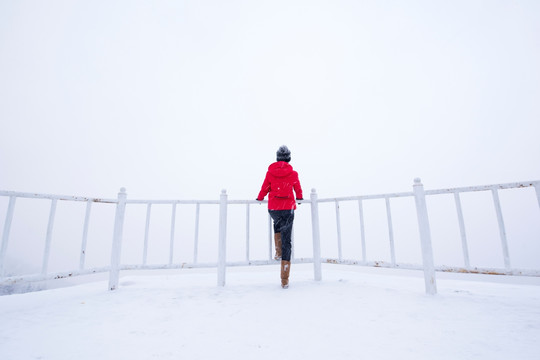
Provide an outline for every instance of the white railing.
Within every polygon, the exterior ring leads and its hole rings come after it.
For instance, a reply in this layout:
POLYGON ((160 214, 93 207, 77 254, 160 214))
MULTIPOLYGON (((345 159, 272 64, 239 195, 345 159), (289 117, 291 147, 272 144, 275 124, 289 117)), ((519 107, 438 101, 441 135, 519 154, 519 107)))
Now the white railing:
MULTIPOLYGON (((214 267, 218 269, 218 286, 224 286, 226 281, 226 267, 231 266, 264 265, 277 263, 272 259, 272 231, 271 220, 268 215, 268 259, 250 259, 250 223, 251 205, 261 203, 254 200, 229 200, 224 189, 218 200, 129 200, 123 187, 115 199, 106 199, 0 191, 0 197, 8 197, 8 201, 0 248, 0 286, 26 282, 48 280, 109 271, 109 290, 117 289, 120 271, 125 270, 160 269, 173 269, 199 267, 214 267), (5 267, 9 244, 11 227, 17 198, 44 199, 51 201, 41 267, 41 272, 25 275, 6 275, 5 267), (57 203, 59 201, 86 202, 86 204, 78 270, 64 272, 49 272, 49 263, 57 203), (113 232, 110 266, 87 268, 85 261, 91 212, 93 203, 114 205, 116 210, 113 232), (146 204, 146 220, 142 259, 139 264, 122 264, 121 261, 125 208, 134 204, 146 204), (158 264, 147 264, 152 205, 171 205, 170 240, 169 244, 168 263, 158 264), (177 206, 195 205, 194 243, 193 258, 191 262, 175 262, 174 251, 177 206), (219 221, 217 239, 217 262, 200 263, 198 259, 200 216, 201 206, 219 206, 219 221), (227 214, 229 206, 245 206, 245 241, 246 253, 244 261, 227 261, 226 251, 227 237, 227 214)), ((319 199, 315 190, 312 190, 310 199, 298 202, 311 205, 312 258, 294 258, 294 235, 292 263, 314 263, 314 280, 321 281, 321 262, 331 263, 424 270, 426 293, 436 294, 435 271, 513 275, 540 276, 540 265, 535 269, 525 270, 512 267, 504 221, 498 191, 502 189, 515 189, 533 187, 540 207, 540 181, 490 185, 425 191, 419 179, 415 179, 412 192, 319 199), (469 260, 468 242, 461 202, 460 194, 478 191, 491 192, 495 209, 504 261, 504 269, 473 267, 469 260), (464 267, 434 265, 430 225, 425 198, 443 194, 453 194, 459 226, 464 267), (412 197, 415 202, 423 265, 399 263, 396 259, 393 223, 390 199, 412 197), (378 261, 368 261, 366 253, 366 237, 364 221, 364 200, 381 199, 385 201, 390 255, 390 262, 378 261), (343 255, 340 204, 356 200, 358 207, 362 255, 360 259, 345 259, 343 255), (319 212, 319 204, 334 203, 336 216, 337 258, 322 258, 321 253, 321 238, 319 212)))
MULTIPOLYGON (((540 181, 523 182, 466 187, 424 191, 420 179, 415 179, 412 192, 344 197, 318 200, 319 203, 335 202, 338 255, 338 259, 324 259, 323 261, 335 263, 364 265, 382 267, 394 267, 420 270, 433 265, 424 263, 424 266, 396 262, 393 226, 390 199, 411 197, 415 198, 420 237, 423 251, 431 252, 431 237, 427 209, 424 198, 440 195, 453 194, 459 227, 464 267, 439 265, 434 268, 438 271, 503 275, 540 276, 540 262, 537 269, 532 270, 512 268, 511 264, 507 238, 498 191, 504 189, 516 189, 534 187, 539 207, 540 207, 540 181), (491 193, 496 214, 505 269, 476 267, 471 266, 469 256, 468 244, 460 194, 485 191, 491 193), (366 242, 364 224, 364 215, 363 204, 365 200, 372 200, 376 199, 385 199, 388 233, 391 263, 380 261, 366 261, 366 242), (359 222, 361 230, 362 260, 346 260, 342 259, 340 220, 340 203, 348 201, 357 201, 359 210, 359 222)), ((431 262, 432 257, 423 254, 423 259, 431 262)))
POLYGON ((9 199, 3 230, 0 251, 0 284, 12 284, 17 282, 30 281, 37 281, 62 278, 95 273, 109 271, 109 267, 104 267, 85 269, 85 258, 87 242, 88 229, 92 203, 116 204, 119 202, 115 199, 85 198, 86 197, 41 194, 16 192, 10 191, 0 191, 0 196, 8 197, 9 199), (17 198, 40 199, 47 199, 51 200, 45 243, 42 259, 41 272, 23 276, 5 276, 5 269, 6 257, 10 236, 10 232, 15 210, 15 206, 17 198), (52 236, 54 226, 57 204, 58 200, 63 201, 86 202, 86 211, 83 230, 79 269, 63 273, 51 273, 48 271, 52 236))

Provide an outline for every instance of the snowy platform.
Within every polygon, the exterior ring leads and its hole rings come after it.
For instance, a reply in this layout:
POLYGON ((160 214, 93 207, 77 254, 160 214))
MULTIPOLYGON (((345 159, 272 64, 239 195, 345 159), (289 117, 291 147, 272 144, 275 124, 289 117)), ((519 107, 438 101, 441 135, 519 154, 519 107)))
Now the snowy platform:
POLYGON ((438 296, 425 295, 422 274, 418 272, 327 265, 323 267, 323 282, 313 282, 312 265, 297 265, 292 269, 290 290, 280 289, 277 266, 227 269, 227 287, 217 288, 215 269, 182 270, 140 275, 124 272, 118 291, 107 291, 107 281, 102 281, 44 291, 0 297, 0 358, 17 360, 34 359, 142 359, 461 359, 540 359, 540 280, 492 276, 480 278, 490 281, 478 281, 479 277, 438 274, 438 296))

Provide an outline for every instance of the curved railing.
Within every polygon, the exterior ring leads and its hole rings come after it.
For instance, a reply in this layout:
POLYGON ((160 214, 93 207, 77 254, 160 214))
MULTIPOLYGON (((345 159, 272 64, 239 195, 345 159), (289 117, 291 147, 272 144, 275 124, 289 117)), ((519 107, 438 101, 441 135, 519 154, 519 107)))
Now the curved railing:
MULTIPOLYGON (((268 250, 266 258, 251 258, 250 253, 251 236, 250 231, 250 220, 254 205, 262 203, 254 200, 229 200, 224 189, 218 200, 144 200, 128 199, 125 189, 121 189, 116 199, 110 199, 0 191, 0 198, 8 198, 0 248, 0 286, 29 282, 63 278, 109 271, 109 289, 117 289, 120 270, 171 269, 202 267, 215 267, 218 271, 218 285, 225 285, 226 267, 276 264, 272 257, 272 233, 271 220, 268 215, 268 250), (6 257, 9 252, 11 226, 15 215, 17 199, 30 199, 51 200, 40 271, 29 274, 14 274, 6 270, 6 257), (49 265, 57 205, 58 201, 86 203, 79 258, 79 267, 70 271, 54 272, 49 270, 49 265), (98 203, 116 208, 112 238, 110 263, 106 266, 96 267, 86 267, 86 258, 89 228, 93 205, 98 203), (146 206, 145 234, 141 262, 133 264, 121 263, 125 208, 132 205, 146 206), (148 264, 148 255, 150 224, 152 209, 156 205, 171 205, 171 214, 168 262, 159 264, 148 264), (195 213, 192 261, 175 261, 175 235, 177 206, 195 205, 195 213), (214 262, 199 262, 199 251, 200 208, 204 206, 219 207, 219 222, 217 232, 217 256, 214 262), (245 207, 245 259, 240 261, 227 261, 227 216, 229 207, 245 207)), ((314 189, 309 200, 298 201, 311 207, 312 257, 294 257, 294 236, 292 263, 314 263, 314 280, 321 280, 321 263, 343 264, 424 270, 427 293, 436 293, 435 271, 512 275, 540 276, 540 266, 534 269, 520 269, 512 266, 499 192, 505 189, 519 189, 533 187, 540 207, 540 181, 521 182, 425 191, 419 179, 415 179, 412 192, 407 192, 319 199, 314 189), (487 192, 491 194, 496 215, 504 268, 489 268, 471 265, 467 235, 461 201, 461 195, 470 192, 487 192), (463 266, 451 266, 434 263, 430 226, 426 198, 447 194, 453 195, 458 222, 463 261, 463 266), (391 202, 398 198, 414 199, 418 224, 418 235, 422 251, 422 264, 409 264, 396 261, 396 255, 391 202), (389 243, 390 261, 368 260, 364 219, 364 203, 370 200, 384 200, 389 243), (356 201, 358 208, 358 223, 360 230, 361 256, 344 256, 342 244, 341 214, 340 205, 356 201), (335 213, 337 258, 321 257, 319 204, 335 203, 335 213)), ((266 211, 265 207, 257 206, 255 212, 266 211)))

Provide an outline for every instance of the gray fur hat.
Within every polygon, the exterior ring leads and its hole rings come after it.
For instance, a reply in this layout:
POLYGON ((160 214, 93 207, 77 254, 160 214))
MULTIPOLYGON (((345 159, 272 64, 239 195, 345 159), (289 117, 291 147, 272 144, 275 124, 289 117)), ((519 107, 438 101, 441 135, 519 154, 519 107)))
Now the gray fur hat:
POLYGON ((287 146, 283 145, 278 149, 277 153, 277 161, 281 161, 290 162, 291 158, 291 153, 287 146))

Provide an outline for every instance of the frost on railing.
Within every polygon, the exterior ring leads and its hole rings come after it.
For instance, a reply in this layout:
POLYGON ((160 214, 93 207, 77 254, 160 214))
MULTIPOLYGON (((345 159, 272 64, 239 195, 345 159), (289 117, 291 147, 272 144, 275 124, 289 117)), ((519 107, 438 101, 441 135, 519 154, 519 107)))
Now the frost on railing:
MULTIPOLYGON (((109 290, 117 289, 120 271, 151 269, 175 269, 201 267, 217 268, 219 287, 226 284, 226 267, 276 264, 272 256, 272 231, 271 220, 261 202, 253 200, 230 200, 224 189, 218 200, 131 200, 123 187, 115 199, 106 199, 0 191, 0 200, 5 212, 0 249, 0 286, 71 277, 96 273, 109 272, 109 290), (68 271, 51 270, 51 265, 69 258, 56 243, 64 234, 54 226, 58 220, 57 209, 63 203, 82 204, 81 219, 76 218, 75 211, 63 221, 83 224, 79 240, 71 238, 62 244, 71 247, 79 243, 78 258, 68 271), (26 201, 27 208, 43 207, 43 202, 49 202, 43 239, 10 257, 10 251, 24 236, 12 236, 12 224, 18 221, 19 227, 30 229, 36 226, 36 218, 27 211, 16 211, 20 201, 26 201), (126 213, 143 207, 145 211, 136 223, 144 226, 144 231, 139 231, 144 241, 140 247, 127 242, 126 230, 131 232, 134 225, 126 226, 126 213), (191 259, 186 259, 187 251, 177 251, 178 225, 184 239, 188 220, 177 214, 193 211, 191 259), (163 210, 169 206, 170 216, 167 224, 152 226, 154 210, 163 210), (110 258, 98 266, 87 265, 89 253, 110 254, 110 258), (111 231, 98 240, 88 235, 104 228, 102 222, 110 222, 111 231), (167 239, 159 244, 151 244, 151 234, 157 227, 167 239), (15 259, 17 263, 30 263, 33 270, 16 271, 7 259, 15 259), (150 253, 157 245, 160 253, 166 254, 166 261, 149 261, 150 253), (238 253, 238 245, 246 248, 242 259, 231 260, 227 254, 231 249, 238 253), (139 260, 126 261, 124 255, 134 252, 136 247, 140 250, 139 260), (95 204, 106 208, 106 214, 101 216, 93 210, 95 204), (201 212, 212 208, 213 216, 201 218, 201 212), (261 226, 261 218, 266 218, 267 225, 261 226), (266 240, 261 242, 263 232, 267 233, 266 240), (245 231, 240 224, 241 220, 245 222, 245 231), (55 260, 51 262, 51 253, 55 254, 55 260)), ((293 263, 313 263, 315 281, 322 280, 321 263, 341 264, 423 270, 427 294, 436 294, 435 271, 512 275, 540 276, 540 264, 524 270, 514 266, 499 191, 507 189, 533 188, 540 208, 540 181, 434 190, 425 190, 419 179, 415 179, 412 192, 319 199, 314 188, 309 200, 298 201, 311 207, 308 230, 295 222, 295 228, 302 227, 304 248, 307 236, 311 237, 311 249, 303 252, 303 256, 296 256, 295 234, 297 230, 293 232, 293 263), (471 261, 469 236, 466 225, 479 220, 479 216, 465 218, 461 197, 478 192, 491 195, 503 264, 502 268, 477 266, 471 261), (459 232, 455 240, 461 249, 463 266, 441 263, 434 260, 430 217, 439 214, 433 209, 428 212, 430 200, 449 194, 453 199, 459 232), (403 221, 418 228, 412 240, 421 250, 421 261, 417 263, 400 262, 401 255, 396 249, 403 245, 398 224, 403 221), (382 225, 377 225, 377 230, 386 229, 386 236, 371 236, 366 227, 366 216, 370 214, 368 202, 383 201, 382 225), (342 221, 349 219, 342 209, 345 204, 356 204, 358 235, 352 236, 342 221), (391 206, 400 199, 412 201, 416 210, 414 216, 409 213, 406 219, 391 206), (388 251, 386 256, 368 253, 368 241, 386 244, 388 251), (330 210, 324 204, 334 206, 335 234, 331 235, 332 217, 320 216, 320 210, 330 210), (346 240, 353 241, 360 250, 352 252, 345 246, 346 240), (335 257, 322 255, 326 253, 334 253, 335 257)), ((532 215, 534 224, 540 224, 540 212, 532 215)), ((483 250, 496 254, 492 248, 483 250)), ((307 214, 303 208, 297 214, 307 214)))

